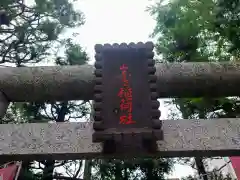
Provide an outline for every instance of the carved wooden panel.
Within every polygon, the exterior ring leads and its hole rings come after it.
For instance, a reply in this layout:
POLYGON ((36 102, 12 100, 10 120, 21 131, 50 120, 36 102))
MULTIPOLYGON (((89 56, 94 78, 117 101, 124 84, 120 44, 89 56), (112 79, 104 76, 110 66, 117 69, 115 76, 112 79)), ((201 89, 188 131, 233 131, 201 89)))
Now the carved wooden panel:
POLYGON ((132 43, 128 45, 124 43, 111 45, 107 44, 103 45, 96 45, 95 48, 96 53, 95 74, 96 78, 95 82, 94 111, 95 112, 94 119, 95 121, 93 127, 95 131, 93 135, 93 142, 99 142, 104 141, 106 146, 105 151, 120 151, 123 153, 131 150, 144 149, 143 143, 150 147, 151 142, 162 138, 160 117, 159 104, 157 100, 157 92, 155 70, 153 56, 153 45, 150 41, 144 44, 140 43, 136 44, 132 43), (118 146, 123 148, 118 149, 108 149, 118 146))

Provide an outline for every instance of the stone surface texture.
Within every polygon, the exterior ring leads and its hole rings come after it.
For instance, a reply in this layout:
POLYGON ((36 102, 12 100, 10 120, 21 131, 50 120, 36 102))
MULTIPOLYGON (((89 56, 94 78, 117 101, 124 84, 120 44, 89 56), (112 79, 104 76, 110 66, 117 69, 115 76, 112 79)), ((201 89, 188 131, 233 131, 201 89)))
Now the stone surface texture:
MULTIPOLYGON (((0 127, 0 160, 9 159, 13 160, 18 159, 33 159, 51 157, 55 159, 68 159, 95 158, 102 157, 102 147, 101 143, 92 143, 92 123, 58 123, 53 124, 43 123, 34 123, 30 124, 2 124, 0 127)), ((154 154, 141 154, 141 151, 137 154, 129 154, 133 157, 138 155, 149 156, 173 157, 182 156, 215 156, 220 155, 225 156, 240 155, 240 121, 235 119, 214 119, 210 120, 167 120, 163 121, 164 141, 158 141, 158 153, 154 154)), ((108 157, 118 156, 122 156, 113 154, 108 157)))
MULTIPOLYGON (((84 65, 80 66, 60 66, 38 67, 21 67, 17 68, 11 67, 0 67, 0 91, 3 92, 10 101, 42 101, 49 100, 47 101, 59 100, 77 100, 81 99, 86 100, 93 99, 94 75, 94 67, 90 65, 84 65)), ((240 63, 201 63, 164 63, 156 64, 157 71, 156 74, 158 78, 157 80, 158 96, 161 97, 172 97, 215 96, 231 96, 240 95, 239 86, 240 88, 240 63)))

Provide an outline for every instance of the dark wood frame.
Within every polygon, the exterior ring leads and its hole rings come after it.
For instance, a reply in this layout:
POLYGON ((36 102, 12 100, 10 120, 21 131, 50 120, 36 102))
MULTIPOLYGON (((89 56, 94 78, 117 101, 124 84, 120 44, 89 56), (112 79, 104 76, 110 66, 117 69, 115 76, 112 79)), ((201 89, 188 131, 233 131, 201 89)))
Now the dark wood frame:
MULTIPOLYGON (((96 61, 95 66, 95 73, 94 102, 94 121, 93 128, 95 131, 93 134, 93 142, 104 142, 103 151, 106 153, 113 153, 117 152, 122 153, 127 153, 130 151, 142 151, 155 152, 157 149, 156 144, 156 140, 163 140, 162 123, 159 119, 160 118, 159 103, 157 100, 158 96, 157 91, 157 81, 155 63, 153 59, 154 54, 153 51, 154 46, 152 42, 145 43, 140 42, 136 44, 132 43, 128 44, 124 43, 120 44, 114 44, 96 45, 95 48, 96 53, 95 57, 96 61), (144 101, 147 105, 145 107, 146 111, 150 117, 147 117, 143 112, 139 111, 136 113, 143 113, 146 118, 142 124, 147 125, 144 127, 137 127, 133 125, 122 128, 112 121, 103 117, 104 113, 106 110, 112 113, 106 102, 114 101, 106 96, 109 94, 104 94, 105 91, 109 90, 114 83, 108 76, 104 76, 107 71, 111 71, 111 68, 115 66, 115 68, 120 64, 116 63, 123 62, 123 58, 127 58, 127 61, 134 66, 135 74, 142 75, 138 72, 147 72, 141 77, 146 77, 141 85, 145 86, 148 90, 144 92, 143 96, 146 96, 144 101), (124 54, 125 53, 134 54, 139 56, 134 56, 142 60, 139 66, 133 61, 130 62, 131 58, 124 54), (111 66, 107 67, 109 62, 110 62, 111 66), (118 61, 113 61, 118 58, 118 61), (109 84, 105 83, 109 81, 109 84)), ((112 74, 116 73, 114 69, 112 69, 112 74)), ((134 89, 141 88, 138 83, 138 87, 134 89)), ((142 93, 138 93, 139 98, 142 93)))

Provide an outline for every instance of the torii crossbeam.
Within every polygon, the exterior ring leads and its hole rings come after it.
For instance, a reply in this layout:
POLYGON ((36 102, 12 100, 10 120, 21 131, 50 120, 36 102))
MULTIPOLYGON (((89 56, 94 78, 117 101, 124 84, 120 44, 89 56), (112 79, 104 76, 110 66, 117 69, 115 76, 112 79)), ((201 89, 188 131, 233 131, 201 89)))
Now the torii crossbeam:
MULTIPOLYGON (((130 53, 131 56, 142 60, 142 72, 147 72, 140 77, 145 80, 150 77, 154 79, 154 83, 145 81, 146 93, 153 93, 154 97, 150 102, 146 96, 144 101, 149 103, 148 115, 155 117, 147 119, 152 123, 145 123, 141 118, 141 125, 125 129, 119 126, 122 131, 116 134, 115 140, 123 137, 124 133, 135 133, 134 128, 140 131, 145 130, 147 138, 156 132, 156 128, 163 132, 160 138, 156 139, 154 134, 154 147, 157 152, 151 153, 147 151, 131 151, 126 155, 131 157, 142 156, 156 156, 169 157, 192 156, 227 156, 240 155, 240 122, 238 118, 230 119, 196 120, 165 120, 158 124, 154 124, 159 117, 157 107, 155 102, 157 98, 168 97, 203 97, 236 96, 240 95, 240 63, 164 63, 156 64, 156 75, 155 69, 151 63, 149 65, 149 57, 153 57, 149 51, 143 51, 139 54, 147 53, 145 59, 139 56, 136 51, 140 52, 139 45, 142 47, 141 43, 138 45, 128 45, 134 48, 135 55, 131 54, 133 51, 120 51, 130 53)), ((102 139, 108 139, 105 137, 117 129, 117 125, 112 125, 111 129, 107 126, 105 120, 94 124, 90 123, 61 123, 51 124, 47 123, 19 124, 0 124, 0 160, 42 159, 48 158, 59 159, 72 159, 106 157, 123 157, 123 154, 116 151, 110 154, 103 152, 103 145, 102 140, 93 140, 92 136, 95 131, 96 139, 100 133, 102 139), (100 127, 104 127, 102 131, 100 127)), ((4 67, 0 68, 0 118, 2 118, 8 106, 9 102, 43 102, 69 100, 96 100, 107 94, 101 93, 94 96, 94 85, 104 82, 109 83, 107 79, 101 79, 104 74, 103 69, 99 68, 94 77, 94 68, 90 65, 76 66, 26 67, 15 68, 11 67, 4 67)), ((126 61, 130 67, 134 69, 135 65, 130 63, 131 58, 126 56, 122 56, 117 60, 122 63, 126 61)), ((115 72, 105 73, 105 77, 110 76, 119 77, 115 72)), ((136 91, 141 88, 140 81, 134 85, 136 91)), ((103 53, 97 58, 106 58, 110 56, 103 53)), ((140 76, 139 72, 132 72, 133 76, 140 76)), ((116 148, 127 144, 123 141, 116 148)), ((94 106, 99 109, 103 108, 100 100, 100 106, 94 106)), ((104 100, 113 102, 112 97, 104 100)), ((139 102, 135 101, 135 107, 139 106, 139 102)), ((113 45, 113 49, 122 45, 113 45)), ((110 123, 113 116, 107 119, 110 123)), ((141 97, 142 93, 138 93, 137 97, 141 97)), ((109 93, 115 89, 111 90, 107 89, 109 93)), ((102 115, 96 115, 102 119, 102 115)), ((101 109, 97 112, 101 114, 101 109)), ((118 100, 115 99, 115 105, 118 100)), ((114 84, 114 80, 110 83, 114 84)))
MULTIPOLYGON (((59 123, 55 124, 35 123, 31 124, 2 124, 0 127, 0 157, 1 161, 31 159, 33 160, 50 158, 62 160, 67 159, 98 158, 103 158, 122 157, 121 154, 103 155, 102 152, 102 143, 92 143, 92 135, 93 131, 90 123, 59 123)), ((154 156, 170 157, 215 156, 227 156, 240 155, 240 119, 211 119, 207 120, 202 119, 198 120, 167 120, 163 121, 164 141, 158 141, 158 151, 154 156)), ((128 155, 132 157, 152 155, 149 154, 138 152, 133 153, 128 155)))

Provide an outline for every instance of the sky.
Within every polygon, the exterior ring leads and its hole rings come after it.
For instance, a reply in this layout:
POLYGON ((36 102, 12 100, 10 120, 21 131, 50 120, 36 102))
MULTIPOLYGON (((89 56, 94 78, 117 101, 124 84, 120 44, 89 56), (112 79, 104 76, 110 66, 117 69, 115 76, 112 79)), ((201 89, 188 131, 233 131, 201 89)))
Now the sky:
POLYGON ((147 0, 100 0, 102 1, 95 0, 80 0, 76 2, 77 8, 84 12, 86 17, 86 21, 85 25, 80 28, 80 35, 78 38, 82 45, 86 47, 87 51, 93 59, 94 51, 94 45, 98 43, 113 43, 130 42, 147 41, 152 39, 149 36, 155 25, 155 21, 151 18, 145 10, 148 5, 153 4, 147 0))
MULTIPOLYGON (((149 14, 150 13, 145 11, 147 6, 154 4, 154 1, 146 0, 79 0, 75 2, 75 8, 81 10, 85 14, 86 22, 83 26, 77 29, 77 33, 80 35, 75 38, 77 42, 81 44, 88 54, 91 60, 91 63, 93 63, 95 54, 94 47, 95 44, 113 43, 130 42, 136 42, 143 41, 141 42, 151 41, 155 41, 149 37, 153 30, 156 22, 149 14)), ((174 168, 174 172, 168 178, 180 178, 194 173, 190 167, 176 164, 174 168)), ((161 101, 160 109, 162 113, 161 119, 167 119, 169 112, 168 108, 165 107, 163 101, 161 101)))

